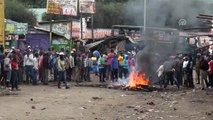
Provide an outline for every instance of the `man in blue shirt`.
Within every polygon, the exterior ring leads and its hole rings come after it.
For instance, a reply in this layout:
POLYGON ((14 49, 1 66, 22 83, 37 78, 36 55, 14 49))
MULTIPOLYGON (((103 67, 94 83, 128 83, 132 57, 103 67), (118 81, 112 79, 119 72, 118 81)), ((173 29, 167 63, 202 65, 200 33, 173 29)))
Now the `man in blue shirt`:
POLYGON ((99 58, 98 62, 99 72, 99 81, 101 82, 105 82, 104 77, 105 79, 105 72, 104 74, 105 69, 104 71, 105 67, 104 69, 105 63, 105 57, 104 59, 103 55, 99 58))
POLYGON ((111 64, 112 78, 112 82, 117 82, 118 80, 118 73, 119 63, 117 55, 116 54, 112 60, 111 59, 111 64))

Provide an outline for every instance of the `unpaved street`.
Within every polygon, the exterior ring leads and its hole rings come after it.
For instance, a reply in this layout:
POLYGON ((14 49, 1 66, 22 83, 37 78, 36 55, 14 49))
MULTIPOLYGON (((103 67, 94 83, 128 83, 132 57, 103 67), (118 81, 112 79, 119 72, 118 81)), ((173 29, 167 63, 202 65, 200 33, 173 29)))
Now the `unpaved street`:
POLYGON ((103 88, 76 87, 72 86, 69 90, 62 89, 60 90, 55 87, 51 86, 22 86, 22 91, 17 92, 13 92, 13 95, 0 97, 0 120, 155 120, 159 119, 168 120, 213 120, 213 94, 212 90, 202 91, 200 89, 190 90, 178 90, 170 87, 169 90, 158 92, 139 92, 133 91, 115 90, 103 88))

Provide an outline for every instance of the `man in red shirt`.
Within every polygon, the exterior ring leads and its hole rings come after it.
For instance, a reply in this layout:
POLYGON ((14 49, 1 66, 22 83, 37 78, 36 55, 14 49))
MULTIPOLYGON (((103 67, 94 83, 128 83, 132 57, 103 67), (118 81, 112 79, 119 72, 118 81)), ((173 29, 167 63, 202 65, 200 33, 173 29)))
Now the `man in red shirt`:
POLYGON ((18 67, 17 57, 15 56, 13 56, 11 63, 12 73, 11 78, 12 76, 11 80, 12 90, 13 91, 15 87, 16 90, 20 90, 18 88, 18 73, 19 65, 18 67))
POLYGON ((107 62, 106 65, 107 65, 106 70, 106 79, 109 80, 110 80, 110 79, 112 75, 111 71, 112 73, 111 68, 111 62, 112 60, 115 56, 114 50, 110 50, 112 51, 108 54, 106 62, 107 62))
POLYGON ((210 74, 209 77, 210 75, 209 80, 209 87, 213 87, 213 57, 211 57, 211 61, 209 63, 210 70, 210 74))

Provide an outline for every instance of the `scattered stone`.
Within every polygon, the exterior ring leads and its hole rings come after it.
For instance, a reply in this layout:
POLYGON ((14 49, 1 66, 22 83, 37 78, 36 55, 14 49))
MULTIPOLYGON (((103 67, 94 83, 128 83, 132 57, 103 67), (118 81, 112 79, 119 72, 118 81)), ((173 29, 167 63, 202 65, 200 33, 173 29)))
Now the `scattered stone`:
POLYGON ((0 120, 3 120, 3 117, 0 117, 0 120))
POLYGON ((128 96, 126 94, 122 94, 121 97, 123 97, 128 96))
POLYGON ((177 118, 179 116, 168 116, 171 118, 177 118))
POLYGON ((30 112, 26 112, 26 116, 29 116, 30 112))
POLYGON ((36 109, 36 107, 34 106, 32 106, 32 109, 36 109))
POLYGON ((136 118, 139 120, 145 120, 143 118, 139 117, 136 118))
POLYGON ((133 106, 127 106, 127 108, 136 108, 133 106))
POLYGON ((206 118, 206 117, 202 117, 201 120, 207 119, 206 118))
POLYGON ((130 116, 128 115, 125 117, 128 119, 130 119, 130 116))
POLYGON ((154 106, 156 104, 153 102, 149 102, 146 104, 154 106))
POLYGON ((107 106, 114 106, 112 104, 108 104, 107 106))
POLYGON ((172 101, 172 104, 178 104, 178 102, 176 101, 172 101))
POLYGON ((82 107, 79 109, 88 109, 86 107, 82 107))
POLYGON ((30 101, 33 101, 33 98, 31 98, 30 101))
POLYGON ((150 109, 147 111, 151 112, 155 109, 150 109))
POLYGON ((144 114, 139 117, 137 117, 137 119, 141 120, 145 120, 143 119, 145 118, 149 115, 146 114, 144 114))
POLYGON ((93 100, 102 100, 102 98, 98 97, 92 97, 93 100))
POLYGON ((162 117, 156 117, 156 119, 165 119, 162 117))
POLYGON ((72 117, 68 117, 65 119, 69 119, 74 120, 76 118, 72 117))
POLYGON ((139 113, 145 113, 145 111, 143 110, 135 109, 133 110, 139 113))
POLYGON ((206 116, 207 115, 211 116, 213 114, 210 112, 206 112, 206 116))
POLYGON ((173 108, 173 111, 176 111, 177 109, 178 108, 173 108))

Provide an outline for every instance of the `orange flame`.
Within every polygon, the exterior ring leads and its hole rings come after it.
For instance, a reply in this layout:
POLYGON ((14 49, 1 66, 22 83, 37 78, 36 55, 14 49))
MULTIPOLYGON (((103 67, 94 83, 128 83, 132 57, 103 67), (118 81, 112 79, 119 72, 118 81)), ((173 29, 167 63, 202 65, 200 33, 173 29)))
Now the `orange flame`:
POLYGON ((143 86, 148 86, 149 84, 149 79, 148 81, 145 77, 145 74, 142 74, 142 73, 138 71, 134 72, 134 71, 130 73, 129 78, 129 82, 128 87, 131 88, 141 88, 143 86))

